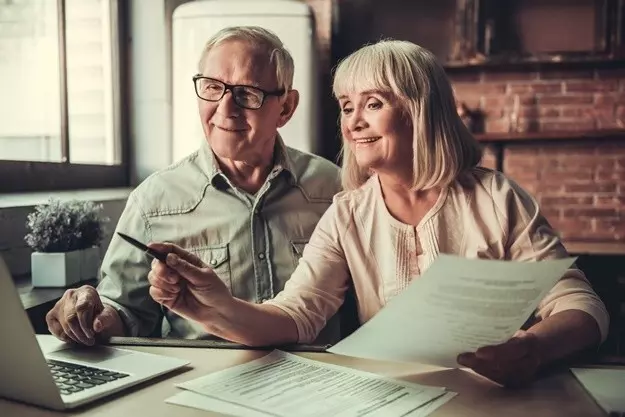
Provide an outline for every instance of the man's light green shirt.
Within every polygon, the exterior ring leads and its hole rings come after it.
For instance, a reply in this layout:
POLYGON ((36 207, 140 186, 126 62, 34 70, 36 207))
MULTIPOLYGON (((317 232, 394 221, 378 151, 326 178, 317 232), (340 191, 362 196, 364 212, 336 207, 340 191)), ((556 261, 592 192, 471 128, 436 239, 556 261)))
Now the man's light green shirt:
MULTIPOLYGON (((209 147, 206 143, 197 151, 181 161, 150 176, 133 191, 115 229, 144 242, 172 242, 198 255, 224 281, 235 297, 258 303, 274 297, 290 277, 318 221, 331 203, 333 195, 340 190, 339 168, 321 157, 286 147, 278 135, 274 155, 274 166, 263 186, 254 196, 234 187, 220 170, 209 147)), ((101 281, 97 289, 104 302, 117 308, 130 336, 156 336, 194 339, 208 337, 202 327, 163 308, 150 297, 147 277, 152 259, 114 234, 102 264, 101 281)))

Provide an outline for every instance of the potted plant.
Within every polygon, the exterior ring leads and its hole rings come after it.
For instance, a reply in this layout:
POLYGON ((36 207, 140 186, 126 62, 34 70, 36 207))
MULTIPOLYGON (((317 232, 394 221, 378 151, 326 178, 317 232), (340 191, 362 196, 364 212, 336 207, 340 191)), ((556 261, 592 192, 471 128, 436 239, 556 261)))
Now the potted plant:
POLYGON ((25 237, 26 244, 34 251, 31 255, 31 267, 32 283, 34 287, 67 287, 80 281, 96 278, 100 262, 99 245, 103 237, 104 225, 109 220, 101 215, 102 206, 89 201, 62 201, 52 198, 48 203, 36 206, 34 211, 28 215, 27 227, 29 232, 25 237))

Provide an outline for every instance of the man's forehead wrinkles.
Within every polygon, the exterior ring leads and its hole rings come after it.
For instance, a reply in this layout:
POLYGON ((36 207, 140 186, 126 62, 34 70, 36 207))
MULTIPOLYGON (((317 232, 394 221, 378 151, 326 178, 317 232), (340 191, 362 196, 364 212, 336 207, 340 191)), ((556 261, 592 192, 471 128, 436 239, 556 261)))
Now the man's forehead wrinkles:
POLYGON ((275 67, 271 62, 270 55, 265 50, 243 42, 234 41, 222 43, 217 45, 208 52, 203 63, 203 69, 201 73, 203 76, 215 79, 230 85, 245 85, 267 90, 274 90, 279 88, 275 67))
POLYGON ((201 75, 218 80, 228 84, 241 85, 248 85, 262 88, 262 86, 271 87, 278 82, 274 73, 257 67, 249 70, 245 69, 219 67, 218 65, 206 65, 201 75))
POLYGON ((258 87, 265 85, 269 85, 273 83, 274 78, 269 77, 261 72, 253 71, 252 72, 246 71, 227 71, 219 70, 216 68, 206 68, 202 75, 211 78, 221 81, 228 84, 239 85, 248 85, 258 87))

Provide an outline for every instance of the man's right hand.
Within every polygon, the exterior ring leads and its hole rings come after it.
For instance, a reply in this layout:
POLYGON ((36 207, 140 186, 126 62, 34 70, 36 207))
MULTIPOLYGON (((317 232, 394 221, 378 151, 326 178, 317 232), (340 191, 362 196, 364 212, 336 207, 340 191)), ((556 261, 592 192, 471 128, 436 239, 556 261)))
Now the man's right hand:
POLYGON ((113 336, 124 336, 124 328, 121 318, 113 307, 103 304, 95 288, 86 285, 79 288, 67 290, 62 297, 46 315, 46 321, 50 332, 59 339, 68 342, 73 342, 90 346, 96 343, 96 339, 107 339, 113 336))
POLYGON ((193 320, 205 326, 210 324, 210 318, 221 315, 216 312, 230 303, 233 299, 230 291, 216 273, 196 255, 176 245, 169 243, 152 243, 148 245, 153 249, 167 254, 166 263, 153 259, 151 272, 147 275, 150 286, 149 293, 154 300, 179 315, 188 319, 193 320))

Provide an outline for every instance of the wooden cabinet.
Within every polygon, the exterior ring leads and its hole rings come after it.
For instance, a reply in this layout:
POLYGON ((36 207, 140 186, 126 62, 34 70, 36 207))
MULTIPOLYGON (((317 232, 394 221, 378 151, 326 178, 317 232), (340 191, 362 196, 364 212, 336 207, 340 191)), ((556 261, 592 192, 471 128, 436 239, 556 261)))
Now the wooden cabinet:
POLYGON ((623 35, 624 0, 618 0, 464 0, 460 6, 473 14, 463 14, 464 20, 458 24, 468 26, 466 31, 474 34, 466 55, 454 56, 452 60, 462 65, 468 62, 481 63, 604 61, 622 58, 624 42, 623 35))
POLYGON ((624 49, 625 44, 623 23, 625 19, 625 0, 412 0, 338 0, 338 29, 335 42, 339 56, 345 56, 365 44, 388 38, 408 40, 421 45, 432 51, 448 67, 508 64, 512 63, 541 62, 557 63, 616 60, 625 58, 624 49))

